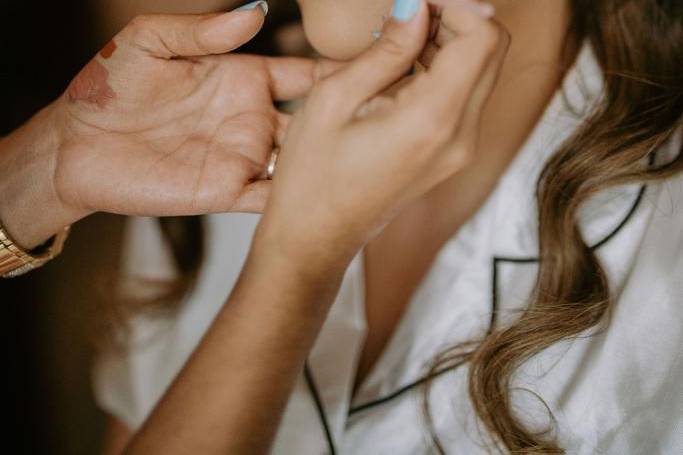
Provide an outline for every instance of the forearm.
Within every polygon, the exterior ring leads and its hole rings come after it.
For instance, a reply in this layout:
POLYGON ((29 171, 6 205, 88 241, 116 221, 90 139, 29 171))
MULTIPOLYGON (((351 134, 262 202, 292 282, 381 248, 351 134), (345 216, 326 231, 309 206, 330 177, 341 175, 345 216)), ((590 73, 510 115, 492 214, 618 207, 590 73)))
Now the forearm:
POLYGON ((73 213, 62 206, 54 184, 54 173, 58 158, 58 150, 61 141, 53 104, 40 112, 22 127, 0 140, 0 222, 13 239, 22 247, 29 250, 43 243, 63 228, 84 215, 73 213))
POLYGON ((277 245, 257 241, 234 292, 185 368, 130 447, 128 453, 160 454, 189 453, 216 454, 254 454, 267 453, 275 434, 288 398, 338 289, 344 270, 339 267, 319 267, 287 257, 277 245))

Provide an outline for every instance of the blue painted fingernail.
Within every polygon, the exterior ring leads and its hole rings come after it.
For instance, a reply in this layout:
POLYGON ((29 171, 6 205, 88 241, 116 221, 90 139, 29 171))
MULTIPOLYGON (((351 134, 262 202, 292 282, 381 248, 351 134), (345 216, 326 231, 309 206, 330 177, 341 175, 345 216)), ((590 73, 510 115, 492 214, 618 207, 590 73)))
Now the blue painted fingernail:
POLYGON ((420 0, 394 0, 392 12, 392 17, 396 20, 402 22, 408 22, 415 16, 418 11, 420 4, 420 0))
POLYGON ((258 7, 260 7, 263 11, 264 15, 268 15, 267 14, 269 10, 269 6, 268 3, 264 0, 258 0, 244 5, 236 9, 235 10, 235 11, 239 11, 252 10, 258 7))

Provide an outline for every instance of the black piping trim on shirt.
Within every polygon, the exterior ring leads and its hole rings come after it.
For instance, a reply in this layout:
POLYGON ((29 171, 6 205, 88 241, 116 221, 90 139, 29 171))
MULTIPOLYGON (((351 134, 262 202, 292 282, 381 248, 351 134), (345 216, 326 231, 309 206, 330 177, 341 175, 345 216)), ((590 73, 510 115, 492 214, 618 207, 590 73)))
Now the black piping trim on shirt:
MULTIPOLYGON (((496 324, 496 316, 498 312, 498 263, 528 264, 537 263, 541 260, 537 257, 533 258, 529 257, 525 258, 503 257, 494 257, 492 269, 492 306, 491 317, 489 329, 489 333, 491 333, 496 324)), ((640 205, 644 197, 648 185, 642 185, 635 200, 626 216, 622 220, 616 228, 594 245, 589 248, 593 251, 595 251, 607 244, 625 227, 636 212, 640 205)))
POLYGON ((416 387, 424 384, 444 374, 457 368, 459 365, 451 366, 438 370, 427 376, 423 377, 416 381, 409 384, 382 398, 354 407, 349 411, 349 415, 352 415, 382 404, 392 400, 416 387))
POLYGON ((335 444, 326 415, 326 413, 315 381, 312 372, 308 363, 305 364, 304 373, 305 380, 313 398, 320 421, 323 428, 330 455, 336 455, 335 444))
MULTIPOLYGON (((353 407, 349 412, 349 416, 389 402, 398 397, 435 378, 460 367, 467 362, 460 362, 461 363, 445 368, 411 383, 400 388, 394 392, 376 400, 353 407)), ((488 334, 492 332, 495 326, 498 309, 498 265, 502 263, 524 264, 539 263, 539 257, 502 257, 494 256, 492 260, 491 315, 489 325, 488 334)), ((602 247, 611 241, 629 222, 638 209, 643 199, 648 185, 642 185, 636 198, 629 211, 617 227, 604 238, 590 248, 596 250, 602 247)), ((651 156, 650 165, 654 164, 654 154, 651 156)))

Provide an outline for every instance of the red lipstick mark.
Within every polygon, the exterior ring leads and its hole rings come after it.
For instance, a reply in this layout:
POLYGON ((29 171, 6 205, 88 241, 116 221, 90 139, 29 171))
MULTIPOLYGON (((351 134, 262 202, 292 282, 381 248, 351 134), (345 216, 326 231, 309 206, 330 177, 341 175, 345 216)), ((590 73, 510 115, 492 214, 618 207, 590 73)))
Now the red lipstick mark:
POLYGON ((105 59, 109 59, 114 53, 117 49, 117 45, 113 39, 100 51, 100 55, 105 59))
POLYGON ((71 83, 67 91, 67 95, 70 101, 75 102, 81 101, 90 104, 95 105, 100 108, 105 108, 110 101, 116 98, 116 94, 108 84, 109 73, 103 65, 95 59, 89 62, 71 83))

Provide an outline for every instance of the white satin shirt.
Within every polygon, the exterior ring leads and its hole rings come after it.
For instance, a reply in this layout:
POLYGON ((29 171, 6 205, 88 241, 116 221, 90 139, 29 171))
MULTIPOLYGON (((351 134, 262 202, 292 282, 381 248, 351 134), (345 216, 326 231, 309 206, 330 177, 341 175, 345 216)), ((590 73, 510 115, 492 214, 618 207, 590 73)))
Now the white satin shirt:
MULTIPOLYGON (((383 354, 356 394, 352 395, 356 368, 366 332, 362 261, 358 256, 349 268, 339 294, 288 405, 273 451, 277 455, 338 454, 392 455, 434 453, 422 408, 422 381, 435 356, 451 345, 483 336, 492 324, 502 324, 527 303, 536 276, 538 251, 535 184, 546 160, 583 120, 600 95, 604 80, 590 47, 586 47, 530 137, 484 206, 440 251, 383 354)), ((556 418, 556 437, 569 454, 683 454, 683 175, 661 183, 623 187, 598 194, 581 212, 581 227, 607 270, 616 302, 608 329, 599 335, 558 343, 524 365, 514 378, 515 387, 529 389, 543 398, 556 418)), ((96 395, 101 407, 134 429, 139 427, 195 347, 229 294, 242 266, 258 217, 246 215, 217 215, 208 217, 207 256, 196 287, 176 316, 164 318, 140 317, 135 322, 127 351, 102 355, 93 373, 96 395)), ((442 374, 432 382, 429 394, 435 431, 448 454, 471 455, 490 452, 467 395, 467 364, 442 374)), ((127 269, 146 278, 164 278, 174 273, 154 219, 135 219, 128 227, 127 269)), ((547 413, 531 393, 517 392, 513 396, 521 418, 531 426, 547 424, 547 413)), ((681 138, 675 138, 657 152, 659 162, 674 158, 681 150, 681 138)))

